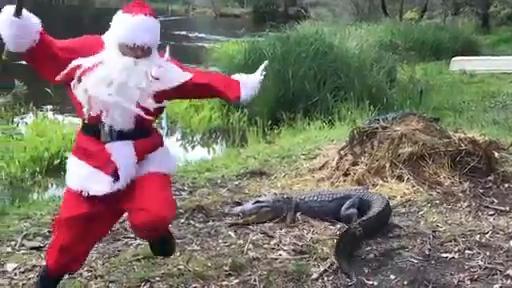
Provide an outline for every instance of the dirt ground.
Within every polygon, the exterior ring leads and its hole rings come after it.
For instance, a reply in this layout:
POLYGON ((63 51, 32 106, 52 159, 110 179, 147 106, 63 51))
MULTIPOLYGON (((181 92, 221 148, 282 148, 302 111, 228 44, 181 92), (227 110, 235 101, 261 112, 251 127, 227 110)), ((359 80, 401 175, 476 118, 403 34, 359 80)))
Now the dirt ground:
MULTIPOLYGON (((467 138, 454 138, 432 126, 434 132, 428 135, 408 124, 406 130, 382 130, 384 134, 373 129, 364 135, 384 143, 372 146, 364 157, 347 161, 334 155, 348 156, 349 152, 339 153, 341 144, 328 147, 312 158, 319 160, 297 164, 301 169, 267 173, 260 171, 245 173, 235 180, 220 180, 201 186, 179 183, 175 190, 179 207, 178 216, 172 227, 177 239, 178 251, 173 257, 165 259, 152 257, 146 243, 135 237, 125 221, 121 221, 105 239, 95 247, 82 269, 76 274, 66 278, 61 287, 333 287, 512 287, 512 185, 497 176, 493 147, 467 138), (381 179, 370 184, 371 188, 390 197, 393 209, 392 222, 388 229, 377 238, 366 241, 351 265, 358 279, 352 283, 341 274, 335 265, 329 265, 338 229, 334 225, 303 218, 291 226, 276 223, 244 227, 230 227, 222 211, 235 201, 242 201, 271 192, 305 192, 309 190, 343 185, 339 179, 381 179), (469 162, 479 172, 466 175, 467 183, 456 179, 471 169, 465 169, 469 162), (434 186, 413 185, 412 179, 433 179, 434 186), (317 164, 325 161, 325 156, 332 165, 319 165, 330 169, 331 178, 325 176, 317 164), (449 151, 439 152, 438 143, 451 144, 449 151), (434 171, 439 177, 428 177, 434 171), (395 177, 407 174, 412 177, 395 177), (380 146, 390 150, 380 151, 380 146), (413 139, 410 135, 420 135, 413 139)), ((0 236, 0 287, 31 287, 39 268, 43 263, 44 250, 49 238, 51 215, 27 218, 20 222, 18 232, 0 236)))
MULTIPOLYGON (((328 224, 302 218, 294 226, 286 227, 282 224, 266 224, 248 227, 229 227, 221 211, 232 201, 247 199, 264 191, 277 191, 286 186, 298 191, 300 187, 308 189, 321 185, 306 174, 286 176, 278 175, 216 183, 206 187, 190 187, 178 189, 177 195, 181 208, 177 219, 172 228, 178 240, 178 250, 174 257, 166 259, 152 258, 145 242, 134 237, 125 221, 121 221, 115 228, 93 251, 80 272, 66 279, 61 287, 512 287, 512 242, 511 187, 473 191, 474 197, 448 202, 439 197, 427 195, 421 199, 390 197, 393 205, 393 226, 376 239, 367 241, 358 253, 353 266, 357 272, 358 282, 351 284, 332 267, 317 279, 311 280, 312 276, 328 264, 336 236, 336 228, 328 224), (496 204, 491 199, 499 199, 496 204)), ((0 287, 30 287, 37 271, 43 262, 44 249, 49 237, 49 219, 27 219, 20 224, 24 233, 6 236, 0 246, 0 287)))

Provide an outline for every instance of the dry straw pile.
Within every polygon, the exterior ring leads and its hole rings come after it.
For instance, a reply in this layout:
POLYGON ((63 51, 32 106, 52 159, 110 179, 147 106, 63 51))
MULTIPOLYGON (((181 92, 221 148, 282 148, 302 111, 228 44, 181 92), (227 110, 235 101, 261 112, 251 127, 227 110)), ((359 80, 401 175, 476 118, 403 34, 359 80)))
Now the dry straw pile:
POLYGON ((425 189, 445 188, 470 184, 477 185, 483 181, 492 178, 497 182, 509 181, 509 174, 506 170, 506 151, 509 149, 497 141, 471 136, 461 133, 450 132, 439 125, 438 120, 418 114, 407 112, 374 119, 353 130, 347 142, 325 161, 319 168, 323 175, 333 184, 346 183, 353 183, 359 185, 370 185, 385 182, 404 182, 425 189))

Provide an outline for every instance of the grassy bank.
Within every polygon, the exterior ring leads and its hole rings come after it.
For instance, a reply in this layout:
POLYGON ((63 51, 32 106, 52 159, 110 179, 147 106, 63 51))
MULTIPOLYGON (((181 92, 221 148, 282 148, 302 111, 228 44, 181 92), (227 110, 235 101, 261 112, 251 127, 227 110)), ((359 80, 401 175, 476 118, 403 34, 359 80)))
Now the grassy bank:
MULTIPOLYGON (((468 132, 500 139, 504 141, 512 141, 512 102, 510 86, 511 81, 507 75, 473 75, 451 73, 445 61, 405 66, 400 72, 399 77, 405 79, 413 77, 422 84, 412 97, 421 98, 421 105, 414 110, 440 117, 443 124, 452 129, 461 129, 468 132)), ((338 120, 332 123, 321 120, 292 122, 274 131, 262 139, 256 132, 249 134, 245 148, 230 147, 221 155, 210 161, 201 161, 183 166, 178 169, 177 180, 188 182, 203 183, 220 178, 231 178, 251 170, 264 169, 272 173, 284 169, 289 170, 295 164, 306 160, 303 156, 316 151, 335 140, 342 141, 353 126, 372 116, 376 112, 366 109, 353 109, 339 110, 338 120)), ((9 138, 2 136, 2 143, 12 149, 16 148, 16 153, 7 153, 0 160, 0 164, 4 167, 2 177, 12 183, 25 183, 29 188, 38 177, 42 177, 62 171, 66 153, 70 147, 73 134, 72 130, 66 130, 64 124, 42 119, 30 126, 28 137, 9 138)))
MULTIPOLYGON (((301 150, 312 151, 335 138, 342 139, 353 125, 377 113, 401 110, 421 111, 439 117, 446 126, 511 141, 511 106, 508 76, 504 75, 468 75, 449 72, 447 65, 450 56, 462 54, 477 54, 494 49, 503 49, 503 36, 493 34, 483 37, 455 27, 444 27, 434 24, 416 26, 390 22, 379 25, 360 24, 348 27, 331 24, 309 22, 282 33, 255 41, 237 41, 224 43, 212 52, 211 62, 228 73, 251 72, 265 59, 271 60, 261 95, 245 109, 226 104, 219 100, 171 102, 166 110, 172 122, 189 132, 227 136, 233 146, 221 156, 211 161, 195 163, 179 168, 178 179, 201 181, 221 176, 227 177, 251 169, 280 166, 284 163, 294 163, 301 150)), ((0 159, 1 181, 4 186, 23 184, 26 188, 50 175, 62 173, 66 154, 72 142, 73 130, 60 123, 46 119, 40 119, 30 126, 26 137, 2 134, 0 144, 10 153, 4 153, 0 159)))
POLYGON ((419 95, 424 87, 425 81, 406 71, 416 64, 431 61, 445 61, 456 55, 479 55, 482 50, 482 43, 469 28, 442 25, 433 23, 414 25, 407 23, 385 22, 377 24, 358 24, 347 26, 334 23, 306 22, 300 25, 285 29, 282 33, 269 35, 261 39, 223 42, 210 51, 210 64, 220 68, 227 73, 252 72, 266 59, 270 61, 260 95, 246 109, 231 106, 219 101, 170 103, 168 111, 172 119, 184 129, 198 133, 223 131, 232 140, 246 134, 250 130, 258 130, 262 135, 268 130, 297 119, 320 120, 328 122, 337 122, 346 109, 371 109, 380 113, 405 109, 419 109, 422 105, 419 95), (201 116, 196 119, 190 119, 191 114, 201 116))

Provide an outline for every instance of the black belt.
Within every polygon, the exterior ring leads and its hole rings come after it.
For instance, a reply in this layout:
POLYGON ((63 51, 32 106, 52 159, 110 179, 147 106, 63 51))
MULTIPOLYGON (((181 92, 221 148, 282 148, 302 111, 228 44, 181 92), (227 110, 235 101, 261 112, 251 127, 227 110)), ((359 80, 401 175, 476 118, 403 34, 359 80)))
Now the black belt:
POLYGON ((84 134, 95 138, 105 143, 117 141, 125 141, 129 140, 132 141, 149 137, 151 133, 148 129, 144 129, 138 128, 127 130, 116 130, 108 127, 103 124, 94 124, 82 122, 81 131, 84 134))

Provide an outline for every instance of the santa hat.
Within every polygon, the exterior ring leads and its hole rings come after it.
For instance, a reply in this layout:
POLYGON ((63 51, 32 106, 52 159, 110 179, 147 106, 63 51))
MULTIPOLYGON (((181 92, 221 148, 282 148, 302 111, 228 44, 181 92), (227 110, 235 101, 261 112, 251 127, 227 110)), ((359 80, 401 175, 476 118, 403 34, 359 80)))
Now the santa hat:
POLYGON ((110 44, 117 44, 121 43, 131 45, 142 45, 156 48, 160 41, 160 23, 153 8, 143 0, 133 0, 116 13, 111 21, 109 30, 105 33, 105 37, 109 40, 110 44))

